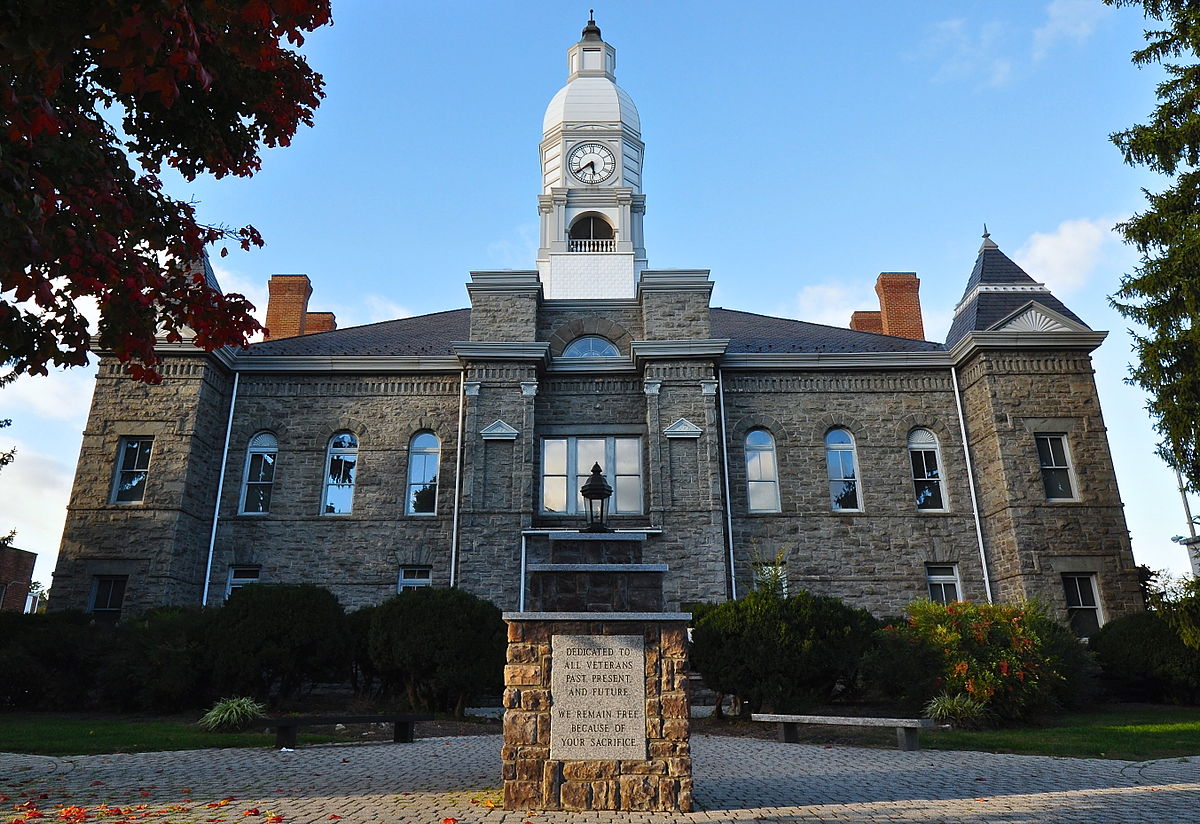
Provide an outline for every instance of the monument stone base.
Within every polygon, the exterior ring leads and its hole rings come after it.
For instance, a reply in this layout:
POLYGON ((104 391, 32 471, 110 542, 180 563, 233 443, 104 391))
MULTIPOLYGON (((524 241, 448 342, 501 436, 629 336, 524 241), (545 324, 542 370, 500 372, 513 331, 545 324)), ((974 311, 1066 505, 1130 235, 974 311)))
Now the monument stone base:
POLYGON ((656 811, 689 812, 693 809, 689 724, 686 613, 644 612, 516 612, 503 615, 509 629, 505 676, 502 769, 505 809, 656 811))

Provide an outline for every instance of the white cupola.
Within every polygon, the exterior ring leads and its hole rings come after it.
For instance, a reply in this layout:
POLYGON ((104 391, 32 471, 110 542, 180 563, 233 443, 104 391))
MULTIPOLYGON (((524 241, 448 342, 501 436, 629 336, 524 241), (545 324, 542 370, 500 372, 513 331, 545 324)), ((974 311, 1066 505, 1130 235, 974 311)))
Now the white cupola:
POLYGON ((541 151, 543 181, 539 204, 542 237, 537 261, 545 296, 550 299, 609 299, 634 297, 637 274, 647 266, 641 230, 645 199, 640 190, 643 152, 638 111, 629 95, 615 84, 616 49, 604 41, 594 18, 590 18, 580 41, 569 48, 567 84, 551 99, 544 118, 541 151))

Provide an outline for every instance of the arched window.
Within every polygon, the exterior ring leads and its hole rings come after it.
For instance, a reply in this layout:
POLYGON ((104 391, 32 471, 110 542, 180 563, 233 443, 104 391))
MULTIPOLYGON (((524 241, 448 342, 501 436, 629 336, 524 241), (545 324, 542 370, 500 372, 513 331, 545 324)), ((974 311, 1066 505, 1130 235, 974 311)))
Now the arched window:
POLYGON ((569 238, 575 240, 611 240, 614 236, 613 228, 603 217, 596 215, 584 215, 575 221, 572 225, 569 232, 569 238))
POLYGON ((745 453, 749 508, 749 512, 780 512, 780 501, 775 443, 773 436, 767 430, 757 429, 748 433, 745 442, 745 453))
POLYGON ((907 443, 912 471, 916 507, 921 510, 945 510, 945 506, 941 485, 938 443, 936 436, 928 429, 915 429, 909 435, 907 443))
POLYGON ((429 432, 421 432, 411 438, 409 449, 409 467, 406 510, 407 514, 424 515, 433 515, 436 511, 436 504, 440 449, 440 443, 437 437, 429 432))
POLYGON ((272 433, 264 431, 254 435, 249 442, 245 462, 240 510, 240 514, 269 514, 274 480, 274 474, 278 444, 276 437, 272 433))
POLYGON ((590 335, 577 338, 567 345, 562 353, 562 357, 620 357, 620 352, 612 342, 600 336, 590 335))
POLYGON ((827 433, 825 440, 831 507, 835 511, 861 511, 859 488, 856 467, 856 458, 854 440, 849 431, 838 427, 827 433))
POLYGON ((356 470, 358 446, 358 440, 352 433, 343 431, 337 433, 330 439, 327 450, 324 499, 322 508, 323 514, 330 515, 350 514, 352 509, 356 470))

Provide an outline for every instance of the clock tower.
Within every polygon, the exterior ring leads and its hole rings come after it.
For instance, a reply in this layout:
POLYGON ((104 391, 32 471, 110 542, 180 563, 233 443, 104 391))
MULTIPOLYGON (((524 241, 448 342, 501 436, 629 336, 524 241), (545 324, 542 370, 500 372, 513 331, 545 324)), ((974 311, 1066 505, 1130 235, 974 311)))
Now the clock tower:
POLYGON ((568 50, 568 83, 553 97, 545 113, 541 146, 542 192, 538 198, 541 239, 537 264, 546 299, 633 299, 638 277, 647 264, 641 225, 646 202, 640 188, 644 149, 637 110, 628 94, 615 84, 616 48, 602 40, 599 26, 590 18, 579 42, 568 50))

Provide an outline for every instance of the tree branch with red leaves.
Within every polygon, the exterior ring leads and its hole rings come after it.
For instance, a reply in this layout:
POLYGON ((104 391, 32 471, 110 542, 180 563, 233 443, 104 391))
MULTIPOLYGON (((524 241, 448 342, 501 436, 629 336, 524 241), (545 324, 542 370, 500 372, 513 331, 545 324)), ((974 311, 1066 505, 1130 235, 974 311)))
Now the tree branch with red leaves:
POLYGON ((27 0, 0 4, 0 361, 13 373, 44 374, 49 366, 84 365, 90 350, 113 352, 135 379, 157 383, 155 342, 190 339, 203 350, 242 345, 260 327, 243 295, 224 295, 205 278, 204 253, 209 244, 238 243, 244 250, 264 243, 252 225, 237 229, 199 223, 193 205, 167 196, 158 175, 164 163, 191 181, 201 174, 251 176, 260 168, 262 147, 288 146, 301 123, 312 126, 314 112, 324 95, 322 78, 291 47, 303 45, 305 33, 331 22, 329 0, 27 0), (79 308, 80 300, 96 299, 101 317, 94 331, 79 308), (107 118, 120 119, 121 136, 107 118))

